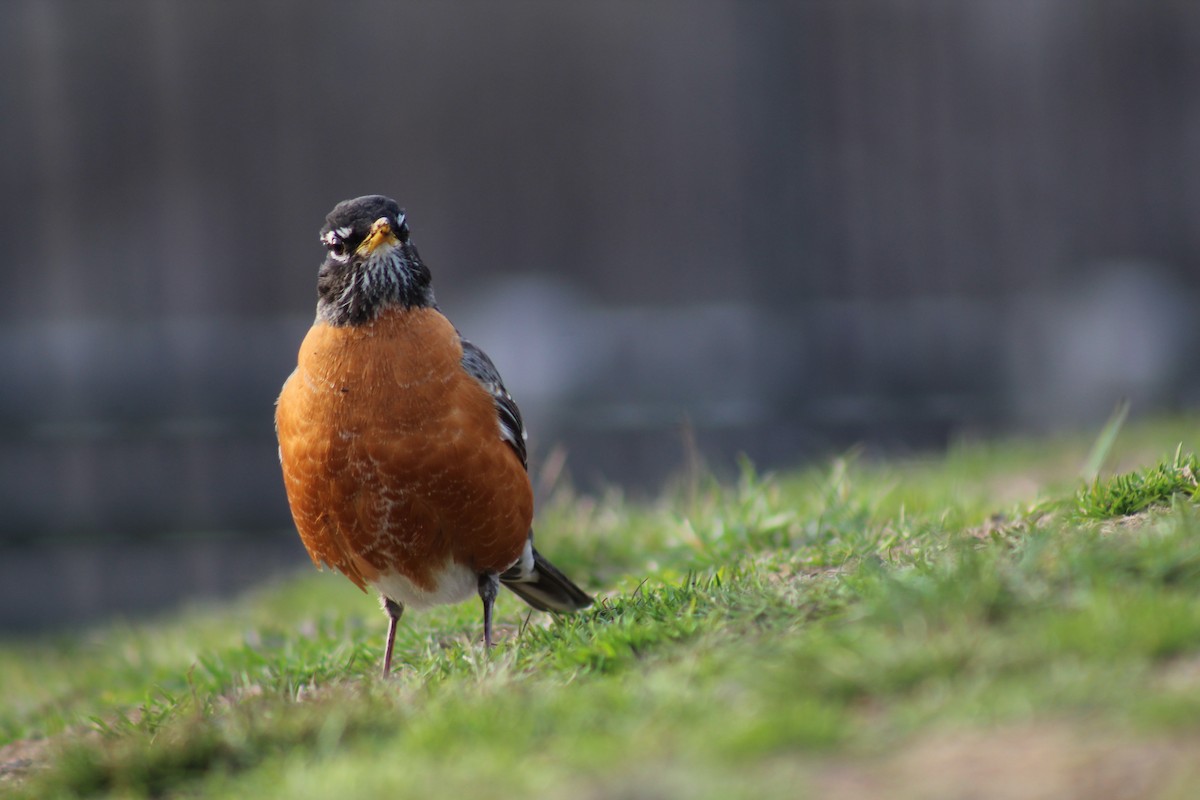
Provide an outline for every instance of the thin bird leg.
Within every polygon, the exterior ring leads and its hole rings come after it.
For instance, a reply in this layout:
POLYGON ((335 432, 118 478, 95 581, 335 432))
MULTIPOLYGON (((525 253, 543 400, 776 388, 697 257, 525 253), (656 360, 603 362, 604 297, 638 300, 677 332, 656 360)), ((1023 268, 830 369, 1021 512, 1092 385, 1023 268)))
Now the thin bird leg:
POLYGON ((404 609, 402 604, 385 597, 383 601, 383 607, 389 618, 389 623, 383 664, 382 675, 385 679, 389 676, 394 646, 394 640, 397 626, 404 609))
POLYGON ((493 646, 492 629, 493 606, 499 587, 499 576, 494 573, 481 573, 478 578, 478 591, 483 604, 484 618, 484 636, 485 648, 489 649, 493 646))

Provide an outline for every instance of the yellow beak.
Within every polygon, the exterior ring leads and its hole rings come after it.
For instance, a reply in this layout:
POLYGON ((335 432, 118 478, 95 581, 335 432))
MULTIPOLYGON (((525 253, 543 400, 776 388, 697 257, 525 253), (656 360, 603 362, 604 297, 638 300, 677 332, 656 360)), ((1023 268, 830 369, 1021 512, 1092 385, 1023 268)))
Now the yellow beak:
POLYGON ((386 218, 381 217, 373 223, 367 236, 357 249, 365 255, 369 255, 382 245, 395 246, 399 244, 399 240, 392 231, 390 224, 386 218))

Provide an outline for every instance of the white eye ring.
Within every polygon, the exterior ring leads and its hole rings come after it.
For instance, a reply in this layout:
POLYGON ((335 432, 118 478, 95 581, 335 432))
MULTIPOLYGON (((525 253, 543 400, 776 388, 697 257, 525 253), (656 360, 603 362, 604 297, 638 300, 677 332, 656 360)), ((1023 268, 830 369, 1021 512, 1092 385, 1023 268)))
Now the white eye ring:
POLYGON ((322 241, 325 245, 331 257, 336 261, 343 262, 349 258, 350 254, 350 250, 344 240, 344 236, 343 231, 349 234, 349 229, 343 228, 336 231, 331 231, 327 233, 322 237, 322 241))

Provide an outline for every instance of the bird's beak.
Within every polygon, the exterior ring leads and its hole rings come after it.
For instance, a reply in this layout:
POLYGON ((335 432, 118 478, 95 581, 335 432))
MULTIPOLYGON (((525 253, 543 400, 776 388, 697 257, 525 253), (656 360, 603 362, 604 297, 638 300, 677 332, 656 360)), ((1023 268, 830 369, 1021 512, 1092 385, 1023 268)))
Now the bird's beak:
POLYGON ((398 245, 399 241, 386 217, 381 217, 373 223, 367 236, 359 246, 358 251, 364 255, 369 255, 382 246, 392 247, 398 245))

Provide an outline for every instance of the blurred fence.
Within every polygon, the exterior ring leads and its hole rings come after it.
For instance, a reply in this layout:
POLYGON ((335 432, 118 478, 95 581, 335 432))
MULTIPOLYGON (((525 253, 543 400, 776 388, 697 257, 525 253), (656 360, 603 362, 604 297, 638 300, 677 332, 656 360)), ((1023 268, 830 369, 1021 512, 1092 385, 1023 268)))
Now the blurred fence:
POLYGON ((741 450, 765 465, 792 464, 860 439, 903 447, 937 445, 959 431, 1091 425, 1125 395, 1142 411, 1194 406, 1200 394, 1200 325, 1200 4, 1162 0, 843 0, 749 3, 685 0, 633 4, 317 2, 170 3, 156 0, 15 0, 0 7, 0 233, 6 243, 0 301, 0 504, 0 627, 158 602, 159 594, 115 593, 103 587, 135 580, 112 562, 131 564, 170 536, 221 543, 210 557, 182 549, 156 563, 178 589, 220 591, 245 582, 210 569, 253 541, 263 567, 304 559, 289 529, 271 429, 272 404, 312 313, 319 222, 335 200, 368 192, 392 193, 405 205, 447 313, 492 354, 527 413, 537 459, 562 443, 574 478, 589 487, 611 482, 647 492, 684 461, 683 425, 717 466, 741 450), (74 587, 65 606, 42 599, 64 581, 74 587))

